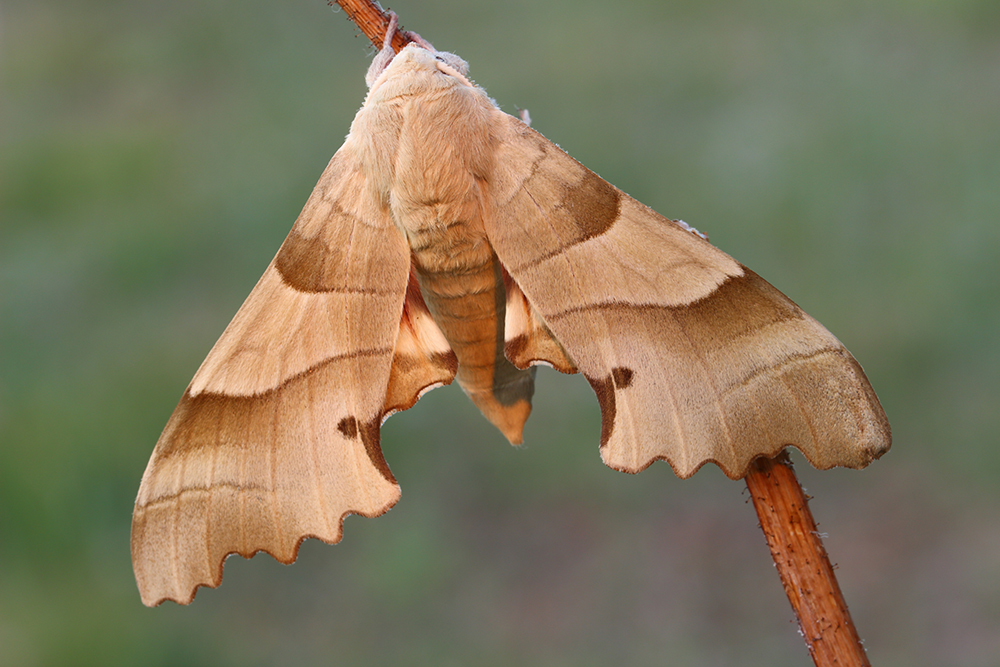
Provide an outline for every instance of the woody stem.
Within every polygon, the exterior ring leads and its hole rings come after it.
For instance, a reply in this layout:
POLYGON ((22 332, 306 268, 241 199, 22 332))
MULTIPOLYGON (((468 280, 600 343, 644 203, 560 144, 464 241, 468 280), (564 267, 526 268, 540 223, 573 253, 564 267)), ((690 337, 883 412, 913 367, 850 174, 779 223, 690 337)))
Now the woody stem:
POLYGON ((787 454, 783 452, 773 459, 759 458, 751 466, 745 480, 786 593, 796 615, 809 652, 817 667, 843 666, 870 667, 869 663, 807 503, 807 499, 796 477, 787 454))

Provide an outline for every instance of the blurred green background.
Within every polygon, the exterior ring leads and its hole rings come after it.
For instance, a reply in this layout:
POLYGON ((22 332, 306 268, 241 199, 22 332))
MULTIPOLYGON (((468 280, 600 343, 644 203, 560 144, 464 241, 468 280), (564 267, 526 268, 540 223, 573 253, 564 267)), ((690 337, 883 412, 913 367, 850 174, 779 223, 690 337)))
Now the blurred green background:
MULTIPOLYGON (((433 392, 383 427, 384 453, 404 491, 401 503, 379 520, 348 518, 341 545, 304 544, 297 565, 284 568, 268 557, 229 560, 222 588, 201 591, 192 607, 142 608, 132 577, 128 541, 131 506, 151 448, 191 376, 276 250, 361 103, 371 48, 347 20, 320 1, 5 1, 0 8, 0 665, 801 665, 810 664, 742 485, 709 466, 683 483, 662 463, 634 477, 611 471, 599 463, 599 408, 585 381, 543 369, 524 448, 510 448, 454 386, 433 392)), ((403 0, 392 5, 406 26, 470 61, 473 76, 507 111, 529 107, 536 128, 611 182, 668 216, 685 219, 784 291, 841 338, 863 364, 893 424, 895 449, 864 472, 798 467, 871 660, 876 666, 996 665, 1000 651, 1000 213, 1000 4, 994 0, 742 0, 574 2, 403 0)))

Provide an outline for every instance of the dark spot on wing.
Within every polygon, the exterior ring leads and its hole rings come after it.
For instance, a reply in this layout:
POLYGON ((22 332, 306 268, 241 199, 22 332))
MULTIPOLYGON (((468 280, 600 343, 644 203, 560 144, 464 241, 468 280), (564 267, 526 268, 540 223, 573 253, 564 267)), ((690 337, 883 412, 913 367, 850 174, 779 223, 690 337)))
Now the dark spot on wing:
POLYGON ((358 426, 356 418, 352 416, 348 416, 340 421, 337 428, 347 439, 354 439, 358 433, 358 426))
POLYGON ((381 418, 376 418, 370 421, 360 424, 359 432, 367 454, 372 464, 381 474, 385 479, 393 483, 397 483, 389 468, 384 458, 380 445, 380 434, 381 418))
POLYGON ((608 443, 612 434, 616 413, 616 405, 614 381, 612 375, 605 378, 596 378, 586 377, 597 397, 601 411, 602 419, 601 440, 599 445, 603 448, 608 443))
POLYGON ((435 366, 446 369, 453 377, 458 369, 458 360, 454 351, 450 350, 446 353, 437 352, 432 354, 431 359, 435 366))
POLYGON ((630 386, 634 373, 631 368, 623 367, 615 367, 612 372, 612 376, 614 383, 615 389, 624 389, 630 386))
MULTIPOLYGON (((224 452, 228 448, 291 447, 309 435, 301 428, 300 420, 283 418, 286 405, 304 405, 315 395, 342 381, 343 362, 356 357, 390 355, 392 350, 362 350, 332 358, 303 373, 290 377, 274 389, 251 396, 234 396, 216 392, 203 392, 196 395, 185 394, 168 423, 157 455, 161 458, 180 456, 205 448, 214 448, 224 452)), ((354 439, 360 436, 368 458, 386 480, 396 483, 380 451, 379 429, 382 415, 377 413, 371 420, 362 422, 352 415, 340 420, 336 427, 345 438, 354 439)))
POLYGON ((616 413, 616 391, 630 386, 634 376, 632 369, 625 367, 615 367, 610 375, 604 378, 596 378, 586 377, 597 397, 601 411, 602 417, 601 447, 607 446, 612 434, 616 413))

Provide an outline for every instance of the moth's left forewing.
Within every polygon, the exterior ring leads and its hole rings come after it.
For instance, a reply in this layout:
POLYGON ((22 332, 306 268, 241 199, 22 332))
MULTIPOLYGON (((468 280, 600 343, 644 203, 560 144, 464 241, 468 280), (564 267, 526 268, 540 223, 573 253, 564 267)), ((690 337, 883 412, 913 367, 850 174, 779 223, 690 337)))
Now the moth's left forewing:
POLYGON ((796 445, 816 467, 863 466, 889 448, 888 423, 859 365, 833 336, 773 287, 692 232, 652 211, 599 178, 536 132, 498 111, 498 124, 506 123, 498 149, 487 234, 496 252, 538 318, 593 386, 602 408, 602 455, 607 465, 634 473, 658 459, 665 459, 684 478, 711 460, 731 477, 742 477, 754 455, 775 454, 786 445, 796 445))

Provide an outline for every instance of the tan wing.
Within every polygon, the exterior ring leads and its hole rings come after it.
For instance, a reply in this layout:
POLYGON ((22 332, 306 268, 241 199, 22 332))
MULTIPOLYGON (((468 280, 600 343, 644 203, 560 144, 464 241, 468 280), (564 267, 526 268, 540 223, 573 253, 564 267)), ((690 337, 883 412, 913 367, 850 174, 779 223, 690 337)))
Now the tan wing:
POLYGON ((432 321, 428 325, 408 303, 404 328, 400 326, 411 268, 408 243, 367 192, 365 179, 355 167, 348 144, 333 158, 281 249, 195 376, 160 437, 142 480, 133 516, 132 560, 143 603, 153 606, 166 599, 189 604, 198 586, 217 586, 221 581, 223 559, 232 552, 247 557, 264 550, 283 563, 293 562, 302 539, 313 536, 330 543, 340 540, 344 515, 378 516, 398 501, 399 489, 380 452, 379 427, 386 410, 408 408, 427 385, 450 381, 449 351, 432 321), (387 389, 392 374, 394 389, 387 405, 387 389))
POLYGON ((566 371, 563 349, 594 387, 602 410, 601 455, 610 467, 635 473, 658 459, 666 459, 680 477, 688 477, 707 461, 715 461, 730 478, 742 477, 754 456, 775 454, 787 445, 797 446, 816 467, 863 467, 886 451, 890 444, 889 426, 876 397, 860 366, 833 335, 762 279, 694 233, 652 211, 599 178, 546 139, 508 115, 498 122, 498 162, 492 185, 492 211, 486 216, 489 241, 532 309, 508 335, 508 350, 520 365, 541 358, 566 371), (523 331, 535 332, 525 340, 516 338, 523 331), (533 351, 517 355, 530 342, 533 351), (544 341, 549 330, 555 341, 544 341))
POLYGON ((413 406, 421 394, 439 385, 450 384, 455 377, 458 367, 457 357, 430 313, 422 295, 415 272, 411 268, 390 378, 384 404, 384 411, 387 416, 394 412, 408 409, 413 406))
POLYGON ((545 323, 532 306, 518 285, 505 270, 504 280, 506 292, 505 327, 505 356, 518 368, 525 369, 539 362, 549 364, 563 373, 577 373, 576 368, 569 356, 552 334, 545 323))

